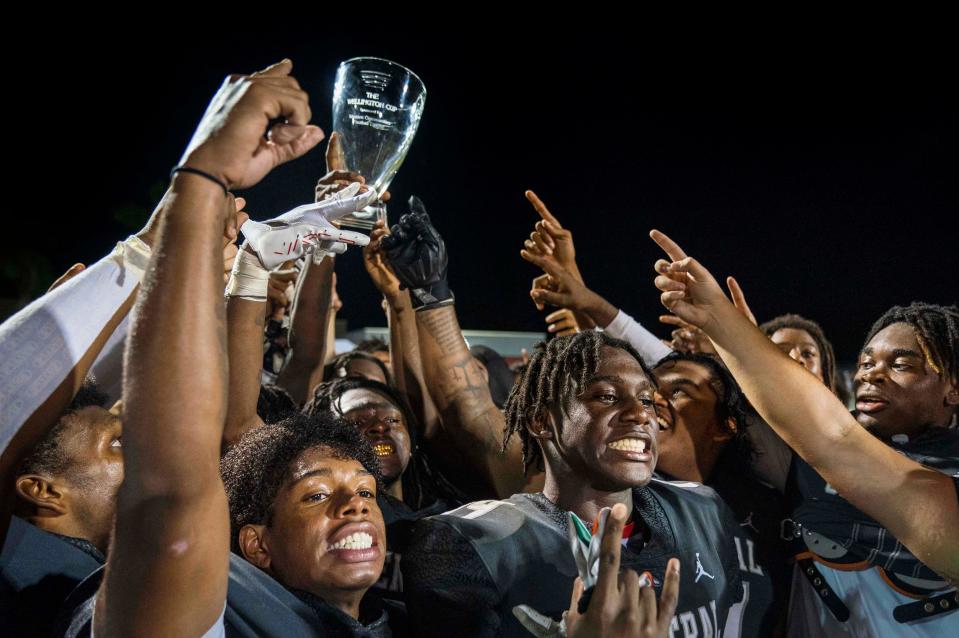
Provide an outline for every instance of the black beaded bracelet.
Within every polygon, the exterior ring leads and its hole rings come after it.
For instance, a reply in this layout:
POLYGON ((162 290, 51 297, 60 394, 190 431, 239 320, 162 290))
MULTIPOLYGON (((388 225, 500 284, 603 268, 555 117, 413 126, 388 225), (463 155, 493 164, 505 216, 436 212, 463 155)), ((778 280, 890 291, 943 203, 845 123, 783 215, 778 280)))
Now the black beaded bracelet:
POLYGON ((195 168, 184 166, 177 166, 172 169, 171 174, 171 180, 178 173, 188 173, 198 175, 207 179, 219 185, 223 190, 225 195, 229 195, 229 191, 227 185, 223 181, 209 173, 195 168))

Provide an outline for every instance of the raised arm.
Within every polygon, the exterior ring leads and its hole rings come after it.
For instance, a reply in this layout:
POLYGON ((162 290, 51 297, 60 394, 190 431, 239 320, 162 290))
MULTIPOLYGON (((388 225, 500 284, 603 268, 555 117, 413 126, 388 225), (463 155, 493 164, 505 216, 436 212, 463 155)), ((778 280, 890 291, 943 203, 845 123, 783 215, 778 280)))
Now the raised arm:
POLYGON ((822 382, 787 357, 729 301, 711 274, 665 235, 655 230, 650 235, 663 249, 670 259, 656 261, 656 285, 662 292, 662 302, 671 312, 706 333, 762 418, 846 500, 882 524, 922 562, 954 583, 959 583, 959 506, 954 478, 921 465, 896 452, 864 429, 822 382))
POLYGON ((277 384, 286 389, 297 403, 302 405, 309 401, 312 388, 322 381, 322 371, 325 364, 329 335, 328 325, 334 314, 331 305, 333 289, 334 257, 324 257, 320 263, 314 262, 312 256, 308 256, 298 280, 294 299, 290 334, 291 358, 277 377, 277 384))
POLYGON ((416 313, 420 351, 426 385, 439 413, 442 425, 442 439, 448 443, 447 447, 469 466, 463 469, 477 476, 499 497, 507 497, 521 490, 526 483, 519 445, 512 445, 504 452, 501 445, 505 423, 501 412, 492 401, 487 383, 478 364, 469 352, 457 321, 452 296, 446 280, 447 262, 445 244, 430 222, 422 204, 417 198, 410 198, 412 213, 404 216, 382 243, 392 269, 402 284, 410 289, 411 301, 416 313))
POLYGON ((119 492, 115 535, 104 579, 97 596, 94 630, 98 636, 202 635, 220 615, 226 596, 229 549, 229 519, 225 494, 219 475, 219 458, 226 407, 227 365, 220 245, 225 226, 235 223, 235 208, 224 189, 253 186, 275 166, 305 153, 322 138, 322 131, 308 124, 311 115, 306 95, 290 75, 291 62, 284 61, 252 76, 230 76, 214 97, 180 164, 200 173, 180 172, 173 181, 170 205, 163 211, 157 247, 139 298, 127 353, 124 386, 124 437, 125 477, 119 492), (267 139, 263 138, 271 121, 276 121, 267 139))
MULTIPOLYGON (((278 376, 277 384, 285 388, 301 406, 312 398, 310 393, 315 386, 322 382, 322 372, 332 345, 330 328, 335 318, 332 302, 334 286, 334 258, 329 256, 316 263, 309 258, 297 284, 293 308, 290 338, 292 353, 290 360, 278 376)), ((353 182, 364 182, 363 177, 347 169, 339 136, 334 133, 329 140, 326 152, 327 173, 317 183, 315 194, 316 201, 321 201, 353 182)))
POLYGON ((459 326, 454 306, 449 305, 417 312, 417 322, 424 373, 428 388, 440 415, 443 433, 456 449, 500 499, 525 490, 529 480, 523 474, 522 451, 513 440, 506 450, 501 449, 505 422, 502 413, 492 401, 487 382, 477 362, 469 352, 459 326))
POLYGON ((531 295, 538 309, 542 310, 545 304, 558 306, 561 310, 552 313, 546 317, 549 332, 560 335, 569 330, 571 322, 562 318, 572 312, 577 328, 600 327, 615 337, 628 341, 638 350, 648 364, 652 365, 671 352, 659 339, 643 326, 586 286, 578 267, 572 233, 562 225, 535 193, 526 190, 525 195, 541 218, 536 224, 521 253, 524 259, 542 268, 545 274, 534 278, 531 295), (550 270, 564 272, 563 282, 550 275, 550 270), (537 291, 562 294, 541 295, 537 291))
POLYGON ((261 371, 263 363, 263 336, 269 274, 248 245, 244 245, 236 261, 227 286, 227 301, 226 306, 229 373, 229 397, 223 434, 223 447, 230 447, 238 441, 244 433, 263 424, 256 411, 261 383, 261 371))
POLYGON ((364 265, 376 288, 383 294, 390 333, 390 350, 392 371, 397 386, 408 398, 422 430, 420 435, 429 442, 435 437, 440 426, 436 407, 426 388, 419 343, 417 323, 408 291, 401 289, 401 284, 390 268, 379 241, 390 233, 383 222, 378 220, 371 234, 371 242, 363 249, 364 265))

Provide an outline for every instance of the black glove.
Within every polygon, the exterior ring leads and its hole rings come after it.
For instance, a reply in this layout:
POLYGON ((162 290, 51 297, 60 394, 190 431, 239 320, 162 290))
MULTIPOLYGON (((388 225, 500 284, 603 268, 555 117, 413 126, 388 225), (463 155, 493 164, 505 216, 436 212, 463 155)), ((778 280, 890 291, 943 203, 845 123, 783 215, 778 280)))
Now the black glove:
POLYGON ((453 295, 447 283, 448 258, 444 241, 431 223, 423 203, 414 196, 409 199, 410 213, 403 215, 391 229, 391 234, 383 238, 381 245, 392 269, 399 280, 402 289, 410 288, 412 306, 416 311, 453 303, 453 295))

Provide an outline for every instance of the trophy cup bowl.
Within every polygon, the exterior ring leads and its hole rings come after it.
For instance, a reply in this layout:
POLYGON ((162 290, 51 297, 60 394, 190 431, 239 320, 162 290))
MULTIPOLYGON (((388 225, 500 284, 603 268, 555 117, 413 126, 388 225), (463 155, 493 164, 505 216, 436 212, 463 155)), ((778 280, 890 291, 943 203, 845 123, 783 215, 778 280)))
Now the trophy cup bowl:
MULTIPOLYGON (((407 68, 388 60, 372 57, 356 57, 340 63, 337 72, 333 97, 333 130, 339 135, 348 168, 359 173, 365 178, 367 185, 381 195, 386 191, 405 158, 417 130, 426 100, 426 89, 419 77, 407 68)), ((337 220, 342 226, 366 229, 371 228, 377 220, 386 218, 385 204, 377 200, 373 205, 337 220)))

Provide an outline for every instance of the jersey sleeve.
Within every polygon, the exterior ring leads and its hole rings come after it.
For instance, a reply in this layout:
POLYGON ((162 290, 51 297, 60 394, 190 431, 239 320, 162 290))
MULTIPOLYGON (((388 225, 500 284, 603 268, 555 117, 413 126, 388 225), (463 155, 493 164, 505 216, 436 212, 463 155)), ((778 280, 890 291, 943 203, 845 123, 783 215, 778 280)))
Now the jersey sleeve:
POLYGON ((436 519, 424 519, 417 524, 408 550, 403 556, 401 564, 407 608, 410 620, 411 636, 459 636, 480 637, 495 636, 499 628, 501 615, 501 596, 484 563, 468 539, 446 522, 436 519))
POLYGON ((604 328, 604 332, 615 338, 624 340, 634 347, 648 366, 652 367, 659 361, 673 352, 670 348, 666 346, 646 328, 620 309, 618 313, 610 324, 604 328))
POLYGON ((149 260, 149 250, 141 241, 135 250, 130 247, 135 238, 119 243, 113 252, 65 283, 37 299, 0 325, 0 450, 7 446, 19 428, 56 389, 83 356, 102 330, 138 285, 149 260))

